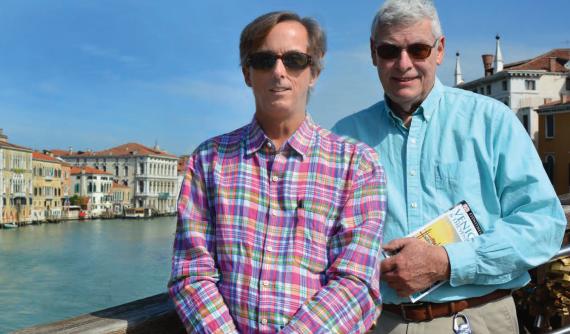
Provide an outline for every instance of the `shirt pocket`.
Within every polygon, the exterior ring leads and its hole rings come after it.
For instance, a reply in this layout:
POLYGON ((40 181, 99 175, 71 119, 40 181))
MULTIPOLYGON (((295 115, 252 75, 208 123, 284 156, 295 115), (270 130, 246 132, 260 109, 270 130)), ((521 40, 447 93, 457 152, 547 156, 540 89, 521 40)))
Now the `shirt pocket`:
POLYGON ((480 183, 480 177, 478 167, 476 161, 464 160, 466 161, 460 161, 448 163, 443 163, 436 165, 435 172, 435 186, 438 191, 451 197, 455 198, 455 201, 465 200, 466 196, 471 197, 475 194, 481 194, 480 183))
POLYGON ((298 208, 296 216, 296 222, 294 238, 293 253, 294 259, 296 264, 314 273, 321 273, 325 271, 328 265, 327 244, 327 238, 325 233, 327 221, 325 216, 298 208))

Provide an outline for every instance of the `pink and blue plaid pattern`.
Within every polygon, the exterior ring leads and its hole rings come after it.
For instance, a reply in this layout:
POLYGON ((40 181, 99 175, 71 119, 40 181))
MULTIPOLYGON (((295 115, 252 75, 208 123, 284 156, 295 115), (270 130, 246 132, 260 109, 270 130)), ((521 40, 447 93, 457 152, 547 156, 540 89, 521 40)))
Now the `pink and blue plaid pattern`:
POLYGON ((379 287, 379 255, 386 204, 384 173, 373 150, 362 144, 351 142, 315 125, 309 116, 279 152, 275 149, 256 121, 228 134, 213 138, 200 145, 191 156, 179 198, 177 229, 174 244, 172 272, 169 288, 178 312, 188 331, 194 333, 365 333, 379 314, 381 302, 379 287))

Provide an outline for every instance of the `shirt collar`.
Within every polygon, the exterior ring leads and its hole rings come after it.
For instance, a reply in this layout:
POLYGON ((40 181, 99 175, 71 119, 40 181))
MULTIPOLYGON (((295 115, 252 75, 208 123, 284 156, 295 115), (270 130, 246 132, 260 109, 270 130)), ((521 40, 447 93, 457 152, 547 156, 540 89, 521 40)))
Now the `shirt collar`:
MULTIPOLYGON (((304 158, 306 155, 313 139, 316 126, 309 115, 307 114, 303 122, 299 127, 287 141, 284 145, 284 149, 291 148, 304 158)), ((250 123, 245 134, 245 140, 246 154, 250 155, 260 150, 265 145, 272 142, 265 134, 262 128, 254 117, 250 123)))
POLYGON ((422 103, 420 107, 423 111, 425 117, 428 122, 437 108, 439 104, 440 99, 443 93, 443 85, 436 76, 435 80, 434 85, 427 97, 422 103))

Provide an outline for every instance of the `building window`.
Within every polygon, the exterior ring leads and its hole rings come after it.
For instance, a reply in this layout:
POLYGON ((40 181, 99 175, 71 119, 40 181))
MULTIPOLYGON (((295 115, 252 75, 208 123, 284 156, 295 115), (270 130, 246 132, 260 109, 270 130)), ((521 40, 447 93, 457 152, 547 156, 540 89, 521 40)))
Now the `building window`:
POLYGON ((127 177, 128 175, 128 166, 124 166, 124 176, 127 177))
POLYGON ((528 134, 529 130, 529 116, 525 114, 525 115, 522 116, 522 122, 524 127, 528 134))
POLYGON ((119 174, 119 166, 115 166, 115 176, 117 176, 118 178, 119 174))
POLYGON ((486 88, 486 93, 487 95, 491 95, 491 85, 487 85, 486 88))
POLYGON ((506 80, 505 80, 503 81, 502 82, 502 88, 504 91, 508 90, 508 85, 506 80))
POLYGON ((553 178, 555 161, 554 162, 554 158, 552 155, 548 155, 546 158, 546 162, 544 163, 544 167, 547 174, 552 184, 554 184, 553 178))
POLYGON ((480 94, 484 95, 485 94, 484 87, 480 87, 480 94))
POLYGON ((570 77, 567 77, 566 80, 566 90, 570 91, 570 77))
POLYGON ((555 135, 554 130, 555 132, 554 125, 554 115, 546 115, 545 130, 545 138, 554 138, 555 135))
POLYGON ((525 89, 528 90, 536 90, 536 81, 534 80, 525 80, 525 89))

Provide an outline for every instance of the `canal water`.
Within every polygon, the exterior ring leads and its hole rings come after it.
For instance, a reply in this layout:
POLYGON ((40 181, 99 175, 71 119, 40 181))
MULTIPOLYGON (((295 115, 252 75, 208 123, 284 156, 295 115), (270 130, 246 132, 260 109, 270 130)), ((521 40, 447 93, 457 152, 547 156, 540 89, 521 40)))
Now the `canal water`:
POLYGON ((162 217, 153 219, 133 220, 116 219, 112 220, 73 221, 56 224, 44 224, 11 229, 0 229, 0 334, 38 324, 60 320, 139 299, 166 291, 166 286, 169 275, 172 245, 175 229, 175 217, 162 217))

